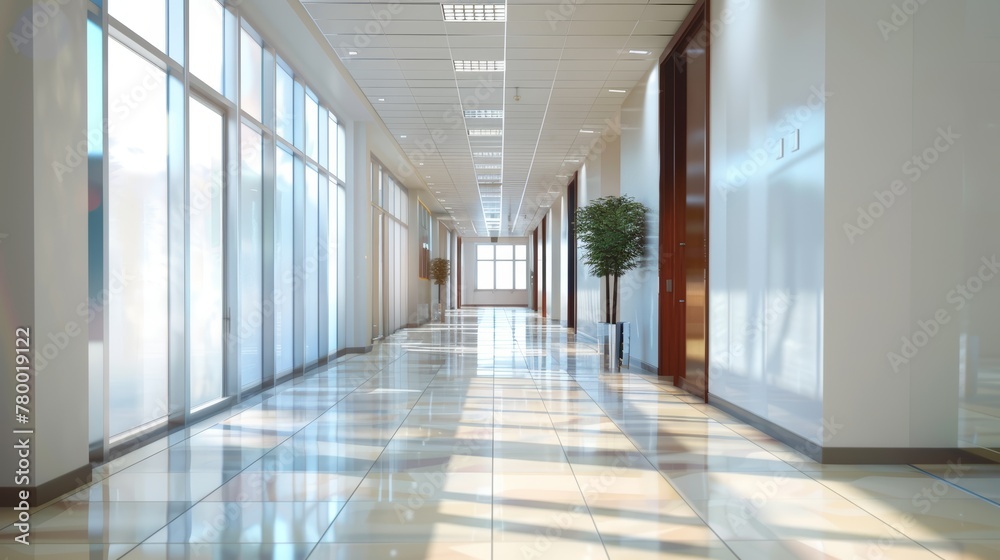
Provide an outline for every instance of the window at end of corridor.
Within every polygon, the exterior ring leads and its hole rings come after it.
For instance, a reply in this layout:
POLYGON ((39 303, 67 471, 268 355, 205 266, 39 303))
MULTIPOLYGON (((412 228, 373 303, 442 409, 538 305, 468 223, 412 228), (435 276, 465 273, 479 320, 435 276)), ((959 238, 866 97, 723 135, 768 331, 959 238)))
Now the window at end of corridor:
POLYGON ((527 290, 527 246, 522 244, 483 243, 476 245, 476 290, 527 290))

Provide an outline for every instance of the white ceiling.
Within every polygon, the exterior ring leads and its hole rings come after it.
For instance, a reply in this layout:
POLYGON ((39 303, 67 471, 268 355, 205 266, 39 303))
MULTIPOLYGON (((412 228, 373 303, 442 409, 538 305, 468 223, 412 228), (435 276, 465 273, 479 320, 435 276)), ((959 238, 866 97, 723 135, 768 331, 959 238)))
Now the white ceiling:
POLYGON ((696 0, 600 0, 600 4, 576 0, 509 0, 506 22, 444 22, 441 3, 406 0, 396 3, 338 0, 302 1, 305 7, 432 192, 445 208, 453 209, 457 229, 467 235, 488 234, 479 185, 486 195, 501 190, 500 235, 524 235, 569 180, 558 176, 571 176, 580 166, 594 139, 614 120, 627 93, 611 93, 610 88, 630 91, 656 61, 696 0), (505 72, 456 72, 454 61, 505 61, 505 72), (502 190, 491 184, 478 185, 476 164, 501 164, 503 169, 478 169, 478 175, 502 175, 502 190), (504 119, 464 118, 464 109, 503 109, 504 119), (469 136, 468 129, 503 129, 503 136, 469 136), (478 152, 502 152, 502 158, 473 157, 478 152), (645 50, 650 54, 630 54, 629 50, 645 50))

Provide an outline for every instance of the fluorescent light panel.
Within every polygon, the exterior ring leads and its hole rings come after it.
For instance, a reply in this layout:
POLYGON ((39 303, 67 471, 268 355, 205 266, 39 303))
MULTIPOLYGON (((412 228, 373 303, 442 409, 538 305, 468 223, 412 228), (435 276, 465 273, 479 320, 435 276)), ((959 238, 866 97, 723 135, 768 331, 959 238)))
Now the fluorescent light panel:
POLYGON ((488 174, 486 175, 478 175, 477 178, 479 182, 486 183, 495 183, 500 182, 502 176, 499 174, 488 174))
POLYGON ((500 152, 473 152, 473 156, 477 158, 500 158, 503 154, 500 152))
POLYGON ((469 129, 469 136, 502 136, 502 130, 500 129, 469 129))
POLYGON ((505 21, 506 15, 506 4, 442 4, 442 10, 445 21, 505 21))
POLYGON ((497 61, 473 60, 456 60, 454 63, 454 68, 456 72, 504 72, 505 63, 503 60, 497 61))
POLYGON ((473 118, 503 118, 503 110, 466 110, 464 111, 466 119, 473 118))

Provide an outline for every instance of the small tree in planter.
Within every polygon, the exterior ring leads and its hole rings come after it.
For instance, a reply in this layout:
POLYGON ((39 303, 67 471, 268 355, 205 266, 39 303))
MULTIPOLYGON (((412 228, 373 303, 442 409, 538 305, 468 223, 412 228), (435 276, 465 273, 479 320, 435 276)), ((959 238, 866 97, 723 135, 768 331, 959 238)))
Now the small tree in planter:
POLYGON ((444 316, 444 302, 442 290, 449 278, 451 273, 451 264, 449 259, 441 258, 435 258, 430 261, 430 279, 438 286, 439 298, 439 312, 443 321, 444 316))
MULTIPOLYGON (((644 252, 645 220, 647 209, 643 204, 626 195, 602 197, 577 210, 575 220, 577 237, 585 250, 584 263, 595 277, 604 278, 606 287, 605 312, 605 322, 611 325, 617 325, 615 337, 621 337, 621 326, 618 320, 619 278, 639 265, 644 252)), ((618 339, 617 349, 621 352, 621 338, 618 339)))

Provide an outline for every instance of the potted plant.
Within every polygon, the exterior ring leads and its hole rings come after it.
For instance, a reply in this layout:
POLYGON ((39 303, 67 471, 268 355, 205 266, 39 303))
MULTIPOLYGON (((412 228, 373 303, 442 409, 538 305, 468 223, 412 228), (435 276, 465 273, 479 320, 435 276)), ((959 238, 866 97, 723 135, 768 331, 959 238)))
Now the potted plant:
POLYGON ((438 287, 439 302, 438 305, 439 315, 442 321, 444 320, 444 300, 442 290, 451 274, 451 264, 449 259, 441 258, 435 258, 430 261, 430 275, 431 279, 438 287))
POLYGON ((607 335, 607 342, 602 345, 606 364, 614 371, 619 371, 622 360, 622 345, 627 324, 618 321, 619 278, 639 265, 644 251, 646 206, 627 195, 602 197, 577 210, 575 220, 577 238, 584 249, 584 262, 592 275, 605 280, 605 320, 602 324, 602 338, 607 335))

